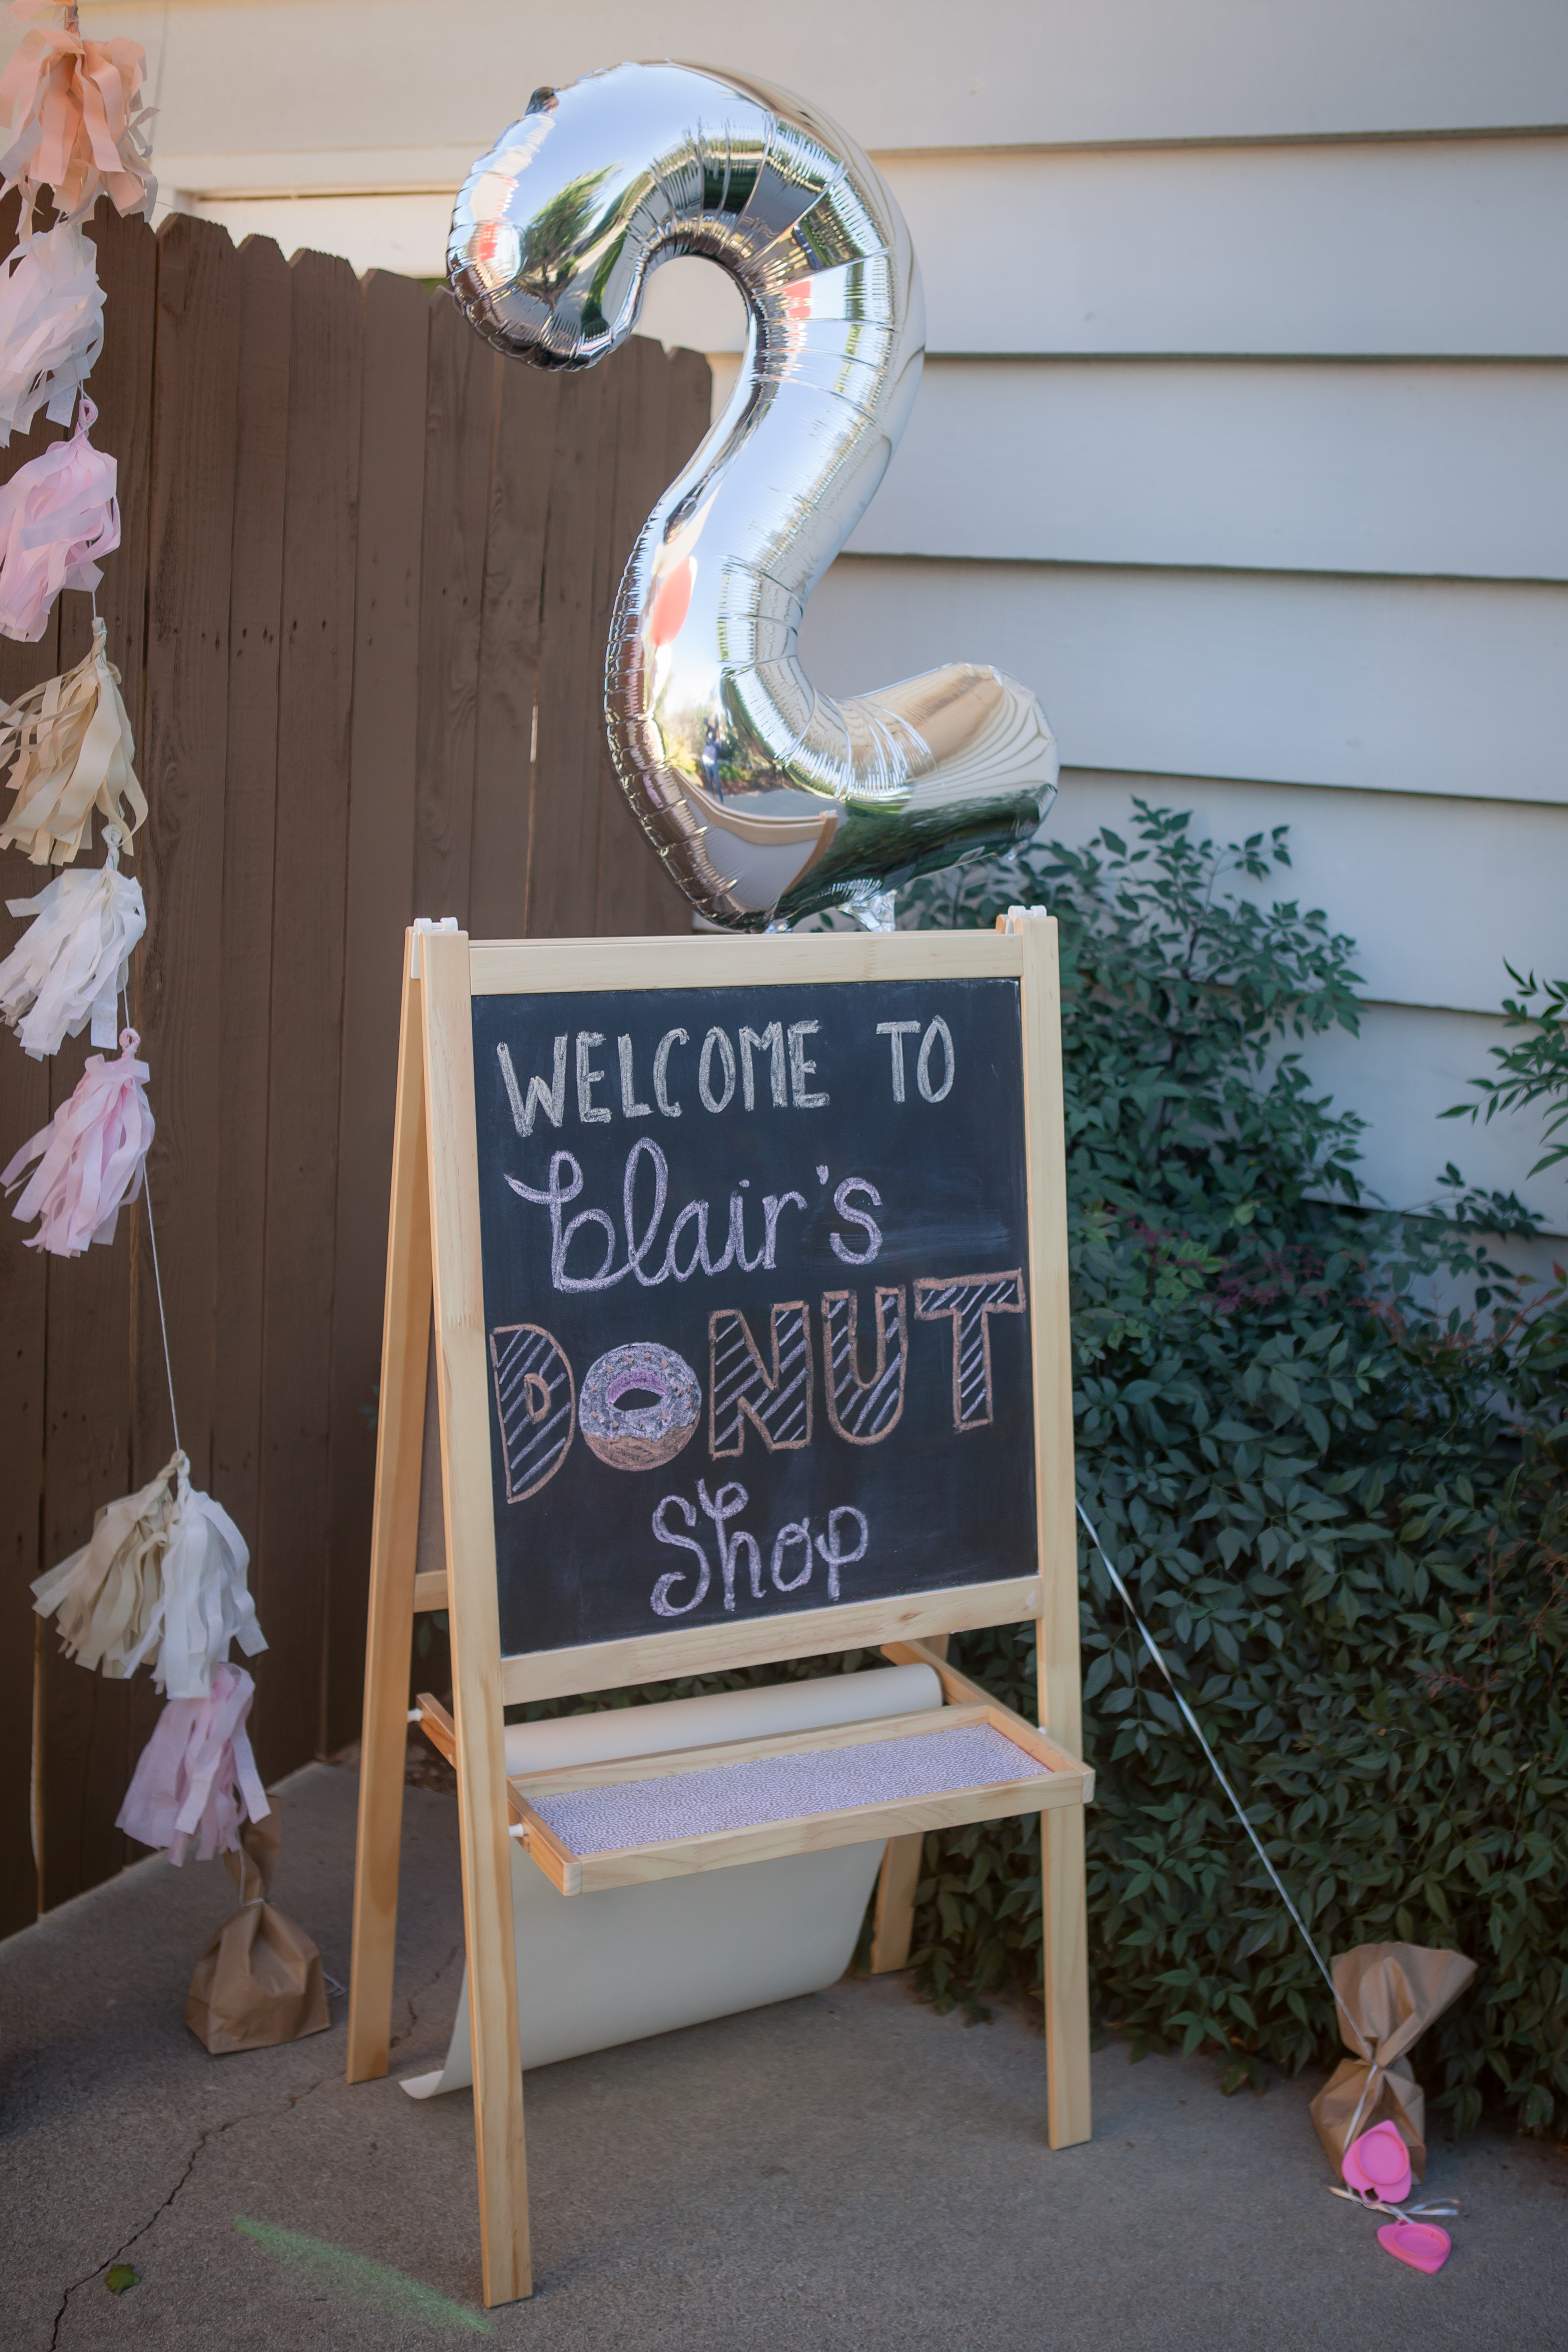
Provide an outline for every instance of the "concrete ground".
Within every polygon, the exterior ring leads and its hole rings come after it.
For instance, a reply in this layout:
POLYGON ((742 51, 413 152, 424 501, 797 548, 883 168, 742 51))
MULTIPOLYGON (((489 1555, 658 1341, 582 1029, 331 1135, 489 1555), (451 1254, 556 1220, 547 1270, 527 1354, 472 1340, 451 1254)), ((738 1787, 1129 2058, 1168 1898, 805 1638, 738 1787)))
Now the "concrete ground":
MULTIPOLYGON (((973 2346, 989 2352, 1342 2352, 1568 2348, 1568 2151, 1483 2133, 1433 2155, 1427 2188, 1463 2200, 1448 2266, 1427 2278, 1382 2253, 1371 2221, 1330 2197, 1303 2083, 1223 2100, 1210 2063, 1151 2058, 1135 2066, 1114 2042, 1094 2059, 1095 2142, 1054 2156, 1046 2145, 1044 2044, 1021 2015, 1000 2006, 989 2025, 934 2016, 900 1979, 846 1981, 826 1993, 531 2074, 528 2120, 537 2294, 486 2315, 479 2302, 471 2104, 466 2093, 419 2105, 389 2082, 345 2087, 342 2000, 331 2032, 283 2048, 212 2060, 181 2022, 188 1975, 206 1937, 232 1907, 232 1882, 216 1864, 174 1871, 160 1856, 0 1947, 0 2344, 9 2351, 156 2345, 167 2352, 454 2346, 479 2336, 545 2352, 886 2352, 973 2346), (140 2273, 126 2293, 106 2291, 113 2263, 140 2273)), ((458 1994, 460 1935, 454 1800, 409 1790, 395 2071, 438 2062, 458 1994)), ((347 1979, 356 1781, 351 1770, 318 1766, 285 1784, 279 1902, 317 1937, 331 1975, 347 1979)))

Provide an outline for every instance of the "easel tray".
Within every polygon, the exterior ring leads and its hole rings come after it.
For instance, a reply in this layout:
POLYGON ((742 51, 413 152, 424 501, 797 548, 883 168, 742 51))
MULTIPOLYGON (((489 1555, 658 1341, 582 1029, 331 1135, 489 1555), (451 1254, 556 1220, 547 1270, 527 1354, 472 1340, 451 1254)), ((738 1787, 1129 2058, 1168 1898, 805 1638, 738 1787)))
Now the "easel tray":
MULTIPOLYGON (((1079 1806, 1092 1800, 1093 1773, 1005 1707, 984 1701, 813 1730, 519 1775, 507 1782, 514 1833, 561 1894, 573 1895, 1064 1806, 1079 1806)), ((421 1696, 421 1725, 444 1751, 453 1744, 450 1718, 436 1700, 421 1696)))

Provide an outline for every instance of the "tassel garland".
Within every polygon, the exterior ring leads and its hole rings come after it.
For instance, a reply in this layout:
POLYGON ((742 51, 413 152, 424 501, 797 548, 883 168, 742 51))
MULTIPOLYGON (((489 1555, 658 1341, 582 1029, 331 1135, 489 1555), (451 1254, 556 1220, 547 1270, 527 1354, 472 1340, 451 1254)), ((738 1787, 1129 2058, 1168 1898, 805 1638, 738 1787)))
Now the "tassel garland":
POLYGON ((89 1542, 32 1584, 37 1614, 55 1617, 67 1655, 112 1679, 126 1679, 145 1663, 153 1668, 155 1686, 175 1700, 205 1698, 234 1638, 248 1656, 267 1648, 246 1582, 249 1552, 237 1527, 216 1501, 190 1486, 188 1458, 178 1449, 156 1478, 138 1493, 100 1508, 89 1542))
MULTIPOLYGON (((0 269, 0 448, 44 411, 75 431, 23 465, 0 489, 0 635, 36 643, 62 589, 96 589, 100 558, 121 544, 116 463, 88 438, 98 414, 84 386, 103 343, 103 295, 81 225, 106 190, 122 216, 153 209, 142 48, 130 40, 85 41, 70 5, 60 26, 27 31, 0 77, 0 116, 11 129, 0 184, 20 191, 19 246, 0 269), (35 234, 34 209, 43 190, 52 194, 56 225, 35 234)), ((168 1700, 132 1778, 117 1826, 180 1864, 192 1840, 201 1859, 238 1849, 240 1823, 269 1813, 246 1731, 255 1685, 226 1655, 235 1639, 248 1655, 266 1648, 247 1584, 248 1549, 231 1518, 210 1496, 194 1490, 176 1432, 176 1452, 154 1481, 99 1510, 89 1541, 33 1584, 36 1612, 56 1619, 68 1655, 116 1679, 148 1663, 168 1700)), ((90 1024, 93 1045, 114 1045, 116 1002, 147 920, 141 887, 117 866, 148 809, 132 765, 135 749, 102 623, 95 618, 89 656, 0 713, 0 758, 16 798, 0 836, 40 865, 70 866, 100 814, 108 853, 101 871, 61 873, 35 898, 7 902, 31 927, 0 966, 0 1016, 37 1059, 90 1024)), ((135 1031, 125 1028, 116 1059, 91 1054, 73 1095, 0 1173, 18 1221, 38 1220, 26 1245, 69 1257, 113 1239, 121 1205, 138 1197, 154 1130, 135 1031)), ((11 16, 28 23, 50 0, 12 0, 11 16)))
POLYGON ((95 248, 77 224, 63 222, 23 239, 0 270, 0 446, 7 446, 11 433, 26 434, 41 407, 56 424, 68 425, 77 396, 102 349, 104 297, 97 277, 95 248))
POLYGON ((0 847, 17 846, 36 864, 70 864, 88 835, 93 811, 100 813, 117 845, 125 847, 148 814, 146 801, 133 769, 134 741, 119 688, 120 674, 107 657, 105 624, 95 618, 91 649, 81 664, 26 693, 0 715, 0 766, 14 762, 9 781, 17 801, 0 830, 0 847))
POLYGON ((147 925, 141 885, 117 871, 117 845, 110 838, 109 860, 101 869, 64 871, 35 898, 6 901, 11 915, 31 917, 31 927, 0 967, 0 1019, 15 1029, 23 1050, 35 1060, 55 1054, 67 1035, 77 1036, 90 1022, 90 1043, 110 1049, 116 1042, 118 996, 127 984, 129 961, 147 925))
MULTIPOLYGON (((7 119, 14 141, 0 160, 5 193, 18 185, 22 192, 22 231, 26 233, 38 190, 50 188, 57 210, 69 221, 86 218, 105 189, 122 217, 142 211, 150 219, 156 194, 146 132, 152 110, 139 100, 146 70, 142 45, 126 39, 83 40, 72 9, 65 26, 27 32, 0 78, 0 118, 7 119)), ((52 0, 14 0, 9 14, 25 23, 52 0)))
POLYGON ((178 1452, 152 1482, 138 1492, 99 1508, 89 1542, 33 1583, 36 1613, 56 1617, 65 1653, 110 1679, 129 1678, 154 1637, 161 1619, 163 1561, 177 1502, 176 1478, 185 1457, 178 1452))
POLYGON ((254 1695, 253 1680, 244 1670, 224 1664, 216 1667, 209 1697, 169 1700, 139 1761, 115 1826, 145 1845, 164 1849, 178 1866, 193 1836, 197 1841, 197 1859, 207 1860, 219 1851, 237 1851, 241 1820, 260 1820, 271 1811, 259 1780, 245 1727, 254 1695))
POLYGON ((25 1245, 65 1256, 81 1255, 91 1243, 112 1243, 120 1207, 138 1195, 155 1126, 142 1089, 149 1074, 147 1065, 134 1059, 138 1034, 129 1028, 121 1034, 121 1056, 113 1062, 91 1054, 72 1097, 0 1172, 0 1189, 15 1190, 30 1162, 40 1162, 11 1214, 21 1222, 38 1216, 39 1226, 25 1245))
POLYGON ((56 598, 63 588, 95 589, 103 576, 93 557, 109 553, 121 544, 121 519, 116 497, 117 460, 92 448, 87 436, 99 413, 83 390, 75 431, 23 465, 0 489, 0 634, 30 643, 41 636, 56 598))

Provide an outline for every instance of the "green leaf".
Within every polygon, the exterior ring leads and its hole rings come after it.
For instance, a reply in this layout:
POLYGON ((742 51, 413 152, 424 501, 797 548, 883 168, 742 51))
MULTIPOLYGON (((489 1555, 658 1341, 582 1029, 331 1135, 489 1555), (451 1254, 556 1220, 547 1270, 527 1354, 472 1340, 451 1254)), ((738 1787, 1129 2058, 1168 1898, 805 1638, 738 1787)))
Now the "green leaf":
POLYGON ((1083 1680, 1082 1693, 1085 1702, 1095 1697, 1110 1680, 1114 1667, 1114 1658, 1108 1651, 1092 1662, 1083 1680))

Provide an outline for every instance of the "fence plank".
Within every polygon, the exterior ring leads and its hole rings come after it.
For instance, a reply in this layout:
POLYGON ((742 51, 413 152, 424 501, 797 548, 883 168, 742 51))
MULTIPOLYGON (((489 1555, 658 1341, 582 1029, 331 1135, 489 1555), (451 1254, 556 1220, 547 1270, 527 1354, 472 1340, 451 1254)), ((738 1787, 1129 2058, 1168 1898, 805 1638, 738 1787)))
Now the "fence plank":
MULTIPOLYGON (((702 352, 679 348, 668 356, 666 486, 677 479, 710 430, 712 399, 712 370, 702 352)), ((669 880, 661 863, 644 870, 645 891, 640 929, 650 933, 674 934, 690 931, 690 906, 684 894, 669 880)))
MULTIPOLYGON (((121 1217, 114 1243, 50 1267, 47 1352, 44 1557, 51 1564, 88 1539, 97 1507, 125 1492, 130 1483, 133 1314, 152 1307, 142 1285, 142 1213, 121 1217)), ((90 225, 110 327, 90 385, 100 414, 93 442, 117 457, 121 547, 106 560, 98 602, 138 743, 142 725, 156 244, 143 220, 122 221, 102 203, 90 225)), ((149 1685, 108 1682, 64 1659, 52 1634, 39 1645, 37 1809, 41 1901, 48 1908, 119 1870, 129 1849, 114 1824, 138 1748, 158 1708, 149 1685)), ((87 594, 68 591, 61 599, 59 660, 63 667, 81 659, 90 646, 91 604, 87 594)), ((86 1037, 67 1044, 50 1066, 51 1111, 74 1089, 89 1048, 86 1037)))
POLYGON ((359 288, 348 263, 306 251, 291 259, 291 356, 279 701, 260 1508, 256 1599, 270 1647, 258 1671, 257 1754, 268 1778, 310 1758, 321 1740, 332 1276, 342 1001, 357 487, 363 340, 359 288))
POLYGON ((710 428, 712 399, 711 368, 701 352, 679 347, 668 355, 669 384, 668 398, 668 479, 673 480, 696 450, 710 428))
MULTIPOLYGON (((621 424, 616 444, 615 508, 608 536, 616 583, 651 507, 683 467, 709 427, 712 380, 707 360, 699 353, 679 351, 668 358, 651 339, 634 338, 627 350, 637 355, 638 373, 634 384, 623 389, 621 424)), ((605 745, 601 759, 600 866, 595 928, 604 935, 680 933, 689 928, 690 905, 668 876, 625 799, 605 745)))
MULTIPOLYGON (((31 1803, 36 1641, 42 1630, 33 1612, 29 1585, 47 1564, 40 1550, 44 1451, 47 1259, 24 1246, 24 1228, 0 1214, 0 1433, 4 1445, 4 1473, 0 1476, 0 1937, 28 1924, 38 1908, 31 1803)), ((50 1114, 48 1066, 26 1057, 9 1039, 0 1037, 0 1165, 45 1124, 50 1114)), ((58 606, 38 642, 27 645, 0 637, 0 700, 7 703, 59 670, 58 606)), ((0 852, 0 902, 36 896, 51 877, 13 849, 0 852)), ((14 437, 0 456, 0 482, 7 479, 64 430, 40 416, 28 435, 14 437)), ((19 201, 14 194, 0 204, 0 252, 12 249, 19 201)), ((6 919, 0 953, 9 953, 20 929, 6 919)))
MULTIPOLYGON (((222 1028, 221 930, 224 859, 222 779, 227 743, 228 624, 240 315, 238 259, 225 229, 176 214, 159 233, 150 518, 148 632, 142 774, 151 805, 142 871, 150 922, 142 953, 139 1018, 157 1130, 147 1177, 153 1213, 161 1234, 160 1268, 179 1432, 197 1487, 211 1486, 218 1178, 218 1096, 222 1028)), ((156 1473, 174 1444, 158 1317, 140 1314, 135 1328, 132 1479, 139 1485, 156 1473)))
POLYGON ((471 861, 476 719, 485 558, 498 371, 502 364, 443 290, 430 303, 419 659, 418 779, 415 890, 417 913, 438 918, 451 913, 467 924, 471 861))
POLYGON ((279 248, 271 239, 247 238, 237 256, 239 316, 236 459, 228 615, 227 745, 224 780, 222 911, 222 1049, 218 1075, 219 1205, 215 1286, 217 1307, 212 1414, 213 1492, 235 1519, 254 1554, 258 1532, 279 641, 290 359, 291 279, 279 248))
MULTIPOLYGON (((619 426, 614 450, 614 497, 605 538, 612 600, 651 508, 671 478, 668 463, 669 369, 662 347, 650 338, 632 337, 623 352, 627 364, 621 386, 619 426)), ((626 799, 602 728, 599 752, 600 832, 595 928, 602 935, 638 934, 665 927, 657 920, 659 900, 670 892, 660 861, 626 799)), ((603 623, 606 652, 614 605, 603 623)))
POLYGON ((521 937, 528 921, 528 877, 533 786, 534 712, 539 693, 543 562, 552 457, 562 380, 559 374, 508 362, 500 368, 495 456, 486 551, 483 622, 476 721, 473 856, 468 929, 477 937, 521 937))
POLYGON ((375 1439, 371 1408, 379 1370, 401 992, 402 938, 415 909, 416 788, 426 359, 431 306, 418 282, 376 271, 363 284, 364 369, 361 439, 343 1028, 331 1365, 323 1747, 330 1753, 359 1736, 375 1439))
POLYGON ((618 382, 610 362, 563 383, 559 396, 547 516, 542 587, 537 748, 535 756, 527 931, 531 937, 592 934, 595 912, 598 825, 598 745, 603 727, 603 642, 594 643, 599 583, 595 548, 605 488, 604 444, 618 413, 618 382))

